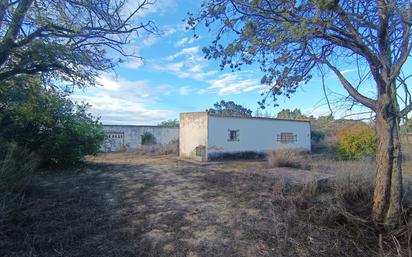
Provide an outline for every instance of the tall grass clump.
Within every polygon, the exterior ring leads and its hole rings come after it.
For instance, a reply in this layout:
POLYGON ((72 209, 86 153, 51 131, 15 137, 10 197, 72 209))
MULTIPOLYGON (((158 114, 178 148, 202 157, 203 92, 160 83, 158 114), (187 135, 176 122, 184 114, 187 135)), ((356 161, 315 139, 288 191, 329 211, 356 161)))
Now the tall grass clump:
POLYGON ((334 172, 324 172, 324 176, 317 176, 302 184, 280 179, 274 185, 272 202, 275 208, 281 208, 289 214, 279 223, 284 223, 292 244, 298 245, 300 250, 305 252, 310 256, 318 255, 321 251, 325 253, 320 256, 411 256, 412 220, 412 211, 410 207, 404 205, 403 219, 399 226, 395 228, 385 229, 379 224, 374 223, 370 216, 373 193, 375 164, 370 161, 337 161, 330 167, 334 172), (324 240, 332 241, 333 248, 323 249, 323 245, 316 243, 324 240))
POLYGON ((308 161, 308 154, 304 151, 295 150, 287 149, 280 149, 282 150, 269 151, 267 155, 268 155, 268 166, 271 167, 286 167, 302 169, 311 169, 310 165, 308 161))
POLYGON ((32 178, 33 173, 36 169, 38 164, 38 160, 34 154, 18 146, 14 143, 10 143, 8 144, 4 144, 0 149, 0 192, 4 195, 12 193, 20 193, 30 182, 32 178))

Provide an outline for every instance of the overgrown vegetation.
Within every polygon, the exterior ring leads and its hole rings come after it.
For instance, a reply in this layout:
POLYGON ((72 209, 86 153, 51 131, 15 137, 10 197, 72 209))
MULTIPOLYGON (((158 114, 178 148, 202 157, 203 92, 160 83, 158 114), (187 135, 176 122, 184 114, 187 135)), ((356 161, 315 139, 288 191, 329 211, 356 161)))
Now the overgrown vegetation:
MULTIPOLYGON (((268 87, 262 93, 263 98, 259 103, 262 108, 266 108, 268 99, 276 100, 282 95, 289 97, 319 72, 323 83, 327 73, 332 72, 337 78, 350 97, 340 100, 339 105, 350 98, 350 109, 354 105, 359 104, 369 109, 375 116, 376 133, 378 140, 376 170, 376 180, 371 215, 376 222, 392 226, 398 222, 401 213, 402 191, 402 155, 399 133, 400 120, 407 117, 412 108, 407 80, 410 76, 410 69, 405 65, 411 57, 412 45, 412 6, 409 1, 311 1, 242 1, 226 1, 206 0, 196 13, 189 13, 186 24, 195 31, 203 26, 215 36, 203 50, 205 58, 219 60, 221 69, 228 68, 233 71, 244 69, 248 65, 258 65, 264 74, 260 81, 268 87), (342 72, 342 65, 356 63, 357 77, 342 72)), ((327 92, 325 83, 318 84, 327 92)))
POLYGON ((366 157, 374 158, 376 154, 376 136, 372 128, 364 124, 357 124, 357 125, 339 132, 337 136, 338 138, 337 151, 339 159, 348 160, 359 160, 366 157))
POLYGON ((295 108, 294 110, 287 109, 283 109, 279 112, 277 114, 276 118, 279 119, 285 119, 302 120, 307 120, 311 118, 313 119, 313 116, 308 117, 302 114, 300 109, 295 108))
POLYGON ((243 106, 232 101, 228 101, 222 100, 219 102, 215 103, 213 108, 210 108, 205 111, 209 113, 210 114, 219 116, 238 117, 251 117, 253 112, 249 109, 243 106))
MULTIPOLYGON (((410 198, 406 198, 409 203, 404 203, 404 210, 402 214, 402 219, 398 227, 385 231, 380 224, 375 223, 370 216, 372 205, 374 182, 375 165, 369 161, 357 162, 342 161, 330 163, 334 175, 326 178, 315 178, 303 184, 295 184, 285 180, 278 180, 273 187, 273 202, 276 206, 280 206, 288 213, 288 217, 284 219, 287 234, 292 238, 291 243, 309 256, 316 254, 322 256, 411 256, 412 216, 410 198), (324 240, 329 240, 328 245, 335 246, 328 249, 324 240)), ((316 169, 324 167, 328 160, 318 160, 313 163, 316 169)))
POLYGON ((143 146, 148 145, 152 145, 156 144, 156 140, 155 136, 151 133, 147 131, 142 134, 144 135, 141 135, 141 143, 143 146))
POLYGON ((50 89, 44 88, 36 77, 22 77, 17 80, 2 82, 0 84, 0 142, 5 143, 15 143, 19 146, 37 155, 42 165, 70 165, 81 161, 87 155, 96 153, 104 139, 104 134, 99 121, 87 112, 87 105, 83 104, 75 104, 71 101, 62 93, 50 89))
POLYGON ((10 194, 17 193, 21 193, 30 182, 33 174, 36 169, 38 162, 37 157, 32 153, 14 143, 6 143, 0 145, 0 191, 2 195, 0 202, 6 197, 10 194))
POLYGON ((268 157, 268 163, 269 167, 286 167, 304 169, 310 169, 311 167, 308 161, 308 153, 302 151, 287 149, 279 149, 281 150, 270 151, 267 153, 268 157))
POLYGON ((173 127, 179 127, 179 120, 177 119, 173 119, 169 120, 163 121, 158 124, 158 126, 173 127))
POLYGON ((207 165, 195 165, 172 158, 161 156, 138 156, 125 152, 97 155, 81 174, 53 174, 36 178, 38 182, 38 188, 19 201, 14 208, 0 214, 0 256, 32 256, 53 257, 57 255, 98 257, 107 255, 124 257, 143 256, 317 256, 325 257, 334 256, 362 257, 388 256, 408 256, 408 236, 412 236, 411 214, 405 201, 404 218, 400 226, 385 232, 371 221, 369 214, 375 164, 369 161, 334 161, 323 157, 309 158, 312 167, 311 171, 295 169, 268 169, 263 161, 220 162, 207 165))

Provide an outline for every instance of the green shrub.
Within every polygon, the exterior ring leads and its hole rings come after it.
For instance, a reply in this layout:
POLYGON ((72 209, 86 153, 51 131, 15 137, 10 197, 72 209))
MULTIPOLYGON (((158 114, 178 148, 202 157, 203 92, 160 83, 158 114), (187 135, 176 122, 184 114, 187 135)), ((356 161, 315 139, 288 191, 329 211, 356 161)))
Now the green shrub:
POLYGON ((31 180, 33 173, 37 167, 38 161, 34 154, 28 152, 27 150, 17 146, 17 144, 13 143, 3 143, 0 149, 0 191, 2 194, 6 193, 10 193, 21 192, 25 187, 31 180))
POLYGON ((366 157, 373 157, 376 152, 376 137, 374 132, 372 128, 365 124, 358 124, 354 126, 338 133, 338 137, 337 152, 339 158, 343 160, 359 160, 366 157))
POLYGON ((97 119, 87 113, 87 105, 83 104, 79 105, 74 103, 64 94, 54 90, 44 88, 38 80, 30 77, 10 82, 0 82, 0 140, 6 142, 15 142, 21 147, 25 148, 39 156, 43 164, 69 165, 80 161, 87 155, 96 153, 99 149, 104 140, 104 133, 101 125, 97 119))
POLYGON ((325 133, 319 130, 312 129, 311 132, 311 143, 314 144, 319 144, 323 143, 323 142, 325 138, 325 133))
POLYGON ((52 164, 67 165, 73 164, 77 162, 82 161, 85 155, 93 155, 97 153, 104 139, 104 133, 101 125, 86 114, 84 110, 78 110, 73 115, 69 115, 63 120, 61 125, 54 128, 40 150, 41 156, 47 156, 47 162, 52 164))
POLYGON ((141 137, 141 141, 142 145, 151 145, 156 144, 156 139, 152 133, 146 131, 146 133, 145 131, 141 137))
POLYGON ((177 119, 173 119, 169 120, 163 121, 158 124, 158 126, 173 127, 179 127, 179 120, 177 119))

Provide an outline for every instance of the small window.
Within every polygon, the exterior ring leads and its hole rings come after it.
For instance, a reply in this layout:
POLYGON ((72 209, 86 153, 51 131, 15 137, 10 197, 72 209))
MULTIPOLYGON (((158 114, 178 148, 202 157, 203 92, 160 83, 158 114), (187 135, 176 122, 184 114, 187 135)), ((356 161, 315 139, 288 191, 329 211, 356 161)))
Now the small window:
POLYGON ((228 133, 229 131, 228 136, 228 141, 239 141, 239 130, 230 130, 229 128, 228 133))
POLYGON ((107 137, 108 139, 112 139, 116 140, 119 139, 123 139, 124 137, 124 132, 106 132, 107 137))
POLYGON ((287 132, 283 132, 277 135, 277 142, 279 142, 283 144, 287 144, 297 142, 297 134, 287 132))

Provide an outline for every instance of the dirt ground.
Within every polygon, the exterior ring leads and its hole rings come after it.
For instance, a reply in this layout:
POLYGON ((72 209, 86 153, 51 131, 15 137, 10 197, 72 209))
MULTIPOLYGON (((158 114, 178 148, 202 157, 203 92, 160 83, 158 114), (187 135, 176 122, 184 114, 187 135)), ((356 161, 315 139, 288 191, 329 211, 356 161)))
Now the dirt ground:
MULTIPOLYGON (((261 161, 241 161, 209 164, 205 166, 194 164, 179 160, 175 157, 139 157, 121 153, 101 155, 90 160, 90 163, 76 173, 38 176, 36 186, 23 200, 25 204, 8 214, 9 220, 5 230, 0 231, 0 256, 117 256, 121 257, 138 256, 310 256, 314 253, 299 252, 299 247, 291 242, 284 244, 289 235, 278 220, 284 221, 287 215, 279 206, 274 206, 271 200, 274 182, 284 179, 298 183, 316 177, 328 177, 330 173, 284 168, 266 168, 266 163, 261 161)), ((323 246, 319 248, 338 247, 322 241, 323 246)), ((316 242, 316 235, 307 235, 308 239, 316 242)), ((318 256, 325 256, 320 251, 318 256)))

